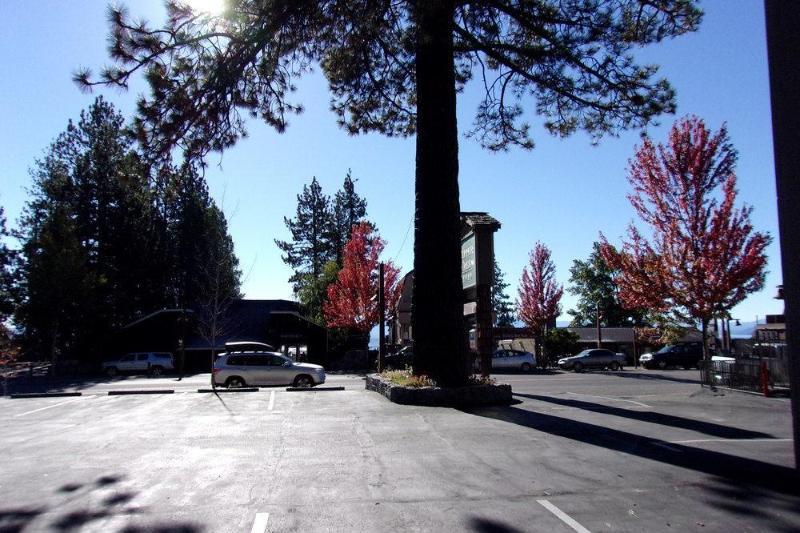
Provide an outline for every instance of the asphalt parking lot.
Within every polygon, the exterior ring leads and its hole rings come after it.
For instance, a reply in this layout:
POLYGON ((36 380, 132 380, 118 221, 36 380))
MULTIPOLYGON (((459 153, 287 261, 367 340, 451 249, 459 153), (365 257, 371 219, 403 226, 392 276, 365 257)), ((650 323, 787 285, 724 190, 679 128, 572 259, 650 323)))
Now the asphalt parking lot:
POLYGON ((361 375, 330 375, 327 386, 345 386, 344 391, 288 392, 279 387, 252 393, 200 394, 195 389, 206 386, 207 374, 181 380, 135 378, 82 385, 83 397, 0 399, 4 466, 0 474, 0 531, 159 531, 163 532, 270 531, 548 531, 797 531, 800 527, 800 487, 792 467, 791 418, 787 399, 700 390, 696 371, 655 372, 628 370, 616 373, 505 374, 495 379, 512 384, 518 403, 509 407, 460 410, 396 405, 364 389, 361 375), (107 391, 118 387, 161 387, 172 383, 174 395, 108 396, 107 391))

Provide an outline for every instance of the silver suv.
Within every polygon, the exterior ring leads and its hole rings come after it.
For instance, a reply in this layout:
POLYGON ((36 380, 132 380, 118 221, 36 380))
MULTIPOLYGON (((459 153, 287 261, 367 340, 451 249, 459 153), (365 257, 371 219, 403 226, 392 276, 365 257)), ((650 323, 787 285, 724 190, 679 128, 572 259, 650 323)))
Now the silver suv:
POLYGON ((235 352, 222 354, 214 363, 213 378, 215 384, 233 388, 248 386, 292 385, 298 387, 310 387, 324 383, 326 378, 325 371, 322 366, 308 363, 297 363, 279 353, 273 352, 235 352))
POLYGON ((146 352, 142 353, 129 353, 116 360, 112 360, 102 363, 102 370, 110 376, 114 376, 120 373, 147 373, 153 376, 159 376, 165 371, 169 371, 174 370, 173 358, 171 353, 163 353, 146 352))

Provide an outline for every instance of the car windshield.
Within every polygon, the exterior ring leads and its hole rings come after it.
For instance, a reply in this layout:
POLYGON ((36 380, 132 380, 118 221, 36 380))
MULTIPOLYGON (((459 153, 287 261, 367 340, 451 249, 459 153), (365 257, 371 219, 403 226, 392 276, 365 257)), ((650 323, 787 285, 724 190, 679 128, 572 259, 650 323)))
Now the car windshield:
POLYGON ((668 353, 674 350, 674 346, 672 345, 669 345, 665 346, 656 352, 657 353, 668 353))

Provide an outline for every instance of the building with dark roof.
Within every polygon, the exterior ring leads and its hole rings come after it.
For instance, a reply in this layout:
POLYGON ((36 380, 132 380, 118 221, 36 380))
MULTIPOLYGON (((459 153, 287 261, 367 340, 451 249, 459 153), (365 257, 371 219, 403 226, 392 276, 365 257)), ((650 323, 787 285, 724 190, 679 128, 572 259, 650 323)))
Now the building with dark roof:
POLYGON ((216 336, 211 334, 205 320, 192 310, 176 309, 163 309, 143 317, 123 327, 117 334, 108 355, 146 351, 174 353, 177 362, 183 345, 184 351, 184 368, 188 371, 210 371, 211 353, 224 351, 226 342, 239 341, 252 341, 265 343, 286 351, 292 351, 309 361, 325 364, 327 352, 327 329, 303 317, 298 303, 285 300, 235 300, 217 319, 216 336))

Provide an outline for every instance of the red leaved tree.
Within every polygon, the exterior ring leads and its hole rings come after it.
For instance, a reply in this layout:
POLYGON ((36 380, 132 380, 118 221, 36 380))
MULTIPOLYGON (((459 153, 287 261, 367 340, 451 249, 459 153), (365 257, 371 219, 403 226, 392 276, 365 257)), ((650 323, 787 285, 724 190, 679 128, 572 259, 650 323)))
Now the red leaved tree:
MULTIPOLYGON (((351 236, 343 251, 343 265, 335 282, 327 288, 327 300, 323 306, 323 313, 328 327, 338 327, 352 329, 366 334, 377 324, 379 316, 377 297, 379 278, 379 257, 385 246, 385 242, 375 233, 370 223, 360 223, 353 226, 351 236)), ((399 271, 389 260, 384 267, 384 290, 385 306, 388 314, 394 309, 400 293, 400 288, 398 283, 399 271)))
POLYGON ((524 268, 518 291, 518 298, 516 303, 519 317, 530 330, 533 337, 538 363, 543 365, 545 361, 542 357, 542 342, 546 326, 558 316, 561 311, 560 300, 563 294, 563 286, 558 284, 555 279, 555 266, 551 258, 551 252, 547 246, 538 241, 529 255, 529 265, 524 268))
MULTIPOLYGON (((751 207, 735 208, 736 178, 734 171, 737 153, 730 142, 725 124, 715 133, 708 130, 701 119, 691 115, 676 122, 670 131, 667 145, 655 145, 648 137, 629 163, 628 179, 635 191, 628 198, 639 216, 651 228, 652 236, 648 241, 632 223, 628 231, 629 239, 619 250, 609 244, 601 233, 603 259, 618 272, 615 279, 621 302, 628 307, 643 307, 658 311, 675 310, 699 322, 705 340, 709 322, 716 316, 730 310, 750 293, 763 287, 766 262, 764 251, 771 239, 767 233, 754 232, 750 221, 751 207)), ((704 341, 704 356, 709 359, 707 345, 704 341)))

